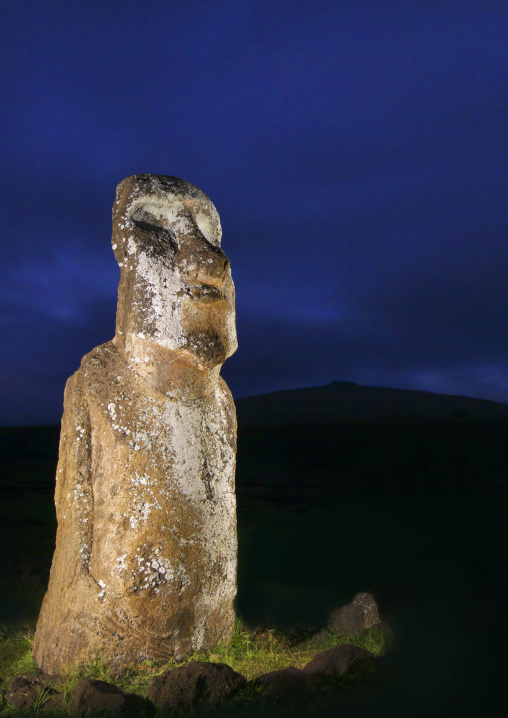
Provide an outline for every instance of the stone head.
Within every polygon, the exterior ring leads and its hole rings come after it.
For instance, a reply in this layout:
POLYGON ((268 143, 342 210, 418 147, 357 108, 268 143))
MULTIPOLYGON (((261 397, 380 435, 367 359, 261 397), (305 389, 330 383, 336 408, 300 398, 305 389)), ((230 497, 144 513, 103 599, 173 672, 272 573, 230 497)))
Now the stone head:
POLYGON ((121 270, 119 289, 115 341, 121 346, 129 335, 140 337, 167 349, 174 350, 208 368, 222 364, 237 348, 235 321, 235 295, 229 261, 221 248, 221 226, 218 212, 209 198, 194 185, 172 176, 141 174, 126 178, 117 187, 113 211, 112 247, 121 270))

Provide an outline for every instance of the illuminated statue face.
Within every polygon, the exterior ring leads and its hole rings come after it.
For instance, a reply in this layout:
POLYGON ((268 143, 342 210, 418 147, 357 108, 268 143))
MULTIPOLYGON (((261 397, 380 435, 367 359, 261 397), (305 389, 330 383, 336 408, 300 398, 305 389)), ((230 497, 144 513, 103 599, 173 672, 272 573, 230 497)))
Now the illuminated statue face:
POLYGON ((119 183, 113 210, 113 230, 112 243, 115 256, 121 268, 117 315, 117 338, 132 334, 149 340, 163 347, 188 353, 208 368, 221 364, 237 350, 235 320, 235 296, 229 261, 220 246, 222 232, 218 213, 210 199, 196 187, 176 177, 144 174, 130 177, 119 183))

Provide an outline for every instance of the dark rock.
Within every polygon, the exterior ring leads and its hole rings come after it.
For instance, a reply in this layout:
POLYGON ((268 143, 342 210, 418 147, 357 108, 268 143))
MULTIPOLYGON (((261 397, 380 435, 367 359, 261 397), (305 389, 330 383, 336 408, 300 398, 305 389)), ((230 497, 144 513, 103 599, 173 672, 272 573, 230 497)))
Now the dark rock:
POLYGON ((9 692, 5 695, 6 700, 9 701, 18 712, 26 712, 31 708, 38 691, 37 686, 33 685, 32 681, 24 676, 17 676, 12 680, 9 688, 9 692))
POLYGON ((357 673, 362 672, 380 674, 387 676, 390 672, 393 676, 394 670, 394 664, 393 659, 389 656, 383 655, 379 656, 369 657, 355 661, 351 666, 348 673, 357 673))
POLYGON ((319 652, 303 669, 307 675, 314 676, 329 676, 333 677, 348 672, 354 664, 358 661, 374 657, 370 651, 348 644, 344 644, 319 652))
POLYGON ((328 631, 325 627, 312 636, 312 640, 316 641, 317 642, 321 642, 325 641, 328 635, 328 631))
POLYGON ((184 666, 173 669, 153 678, 150 682, 147 689, 147 698, 160 707, 161 713, 170 713, 176 711, 188 711, 198 708, 210 708, 215 706, 228 696, 246 684, 246 679, 227 665, 220 663, 198 662, 193 661, 184 666))
POLYGON ((333 631, 351 637, 356 636, 361 630, 372 627, 380 622, 377 605, 371 594, 363 592, 355 595, 352 602, 341 607, 332 612, 330 619, 330 625, 333 631))
POLYGON ((64 695, 55 691, 50 690, 45 696, 41 708, 42 712, 51 712, 62 709, 65 705, 64 695))
POLYGON ((380 620, 380 622, 371 627, 366 629, 367 635, 379 629, 381 633, 394 632, 394 622, 392 617, 388 616, 383 616, 380 620))
POLYGON ((292 647, 306 641, 313 636, 313 630, 310 628, 292 628, 287 631, 286 636, 288 647, 292 647))
POLYGON ((141 715, 149 715, 155 713, 155 709, 148 700, 134 693, 126 694, 117 687, 104 681, 93 679, 85 679, 78 683, 71 696, 68 707, 69 711, 77 715, 85 714, 88 709, 99 713, 107 711, 117 715, 126 715, 130 714, 141 715))
POLYGON ((366 682, 386 685, 387 681, 391 682, 397 678, 397 664, 387 656, 381 656, 366 658, 355 661, 351 666, 347 675, 353 675, 355 679, 359 678, 359 684, 366 682))
POLYGON ((287 667, 287 668, 270 672, 258 677, 254 681, 255 684, 260 686, 270 693, 280 696, 281 698, 288 699, 299 697, 305 694, 310 688, 311 681, 308 675, 302 670, 292 666, 287 667))
POLYGON ((52 688, 47 686, 39 679, 21 675, 16 677, 12 680, 8 691, 5 695, 5 699, 11 703, 17 712, 24 713, 32 709, 37 698, 43 691, 45 699, 41 707, 43 711, 48 709, 48 704, 54 707, 63 704, 63 696, 52 688))
POLYGON ((376 671, 378 668, 378 664, 377 660, 375 656, 371 656, 366 658, 360 659, 354 662, 349 668, 348 673, 357 673, 367 671, 376 671))
POLYGON ((379 613, 377 604, 374 598, 370 593, 364 592, 360 592, 353 597, 353 604, 361 607, 365 615, 365 627, 369 628, 380 622, 379 613))
POLYGON ((364 613, 361 607, 351 603, 333 611, 330 617, 330 625, 333 631, 349 637, 355 637, 364 627, 364 613))

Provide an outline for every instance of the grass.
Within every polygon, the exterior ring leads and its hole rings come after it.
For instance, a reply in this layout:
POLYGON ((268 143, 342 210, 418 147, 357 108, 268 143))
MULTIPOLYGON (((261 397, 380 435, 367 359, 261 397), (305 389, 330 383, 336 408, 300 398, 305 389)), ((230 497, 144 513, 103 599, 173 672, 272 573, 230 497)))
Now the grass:
MULTIPOLYGON (((278 700, 265 695, 251 681, 264 673, 291 666, 302 668, 320 651, 344 643, 350 643, 369 650, 376 656, 385 655, 394 636, 390 630, 383 631, 377 626, 369 631, 363 631, 353 639, 328 631, 325 639, 319 642, 313 639, 310 630, 282 632, 273 627, 248 627, 237 617, 231 644, 219 643, 211 650, 197 652, 181 663, 168 662, 163 664, 146 661, 128 667, 119 675, 110 675, 110 667, 97 657, 87 665, 68 673, 66 677, 46 683, 35 700, 31 713, 48 715, 43 706, 50 698, 49 689, 53 688, 64 695, 63 705, 50 713, 56 716, 70 716, 67 706, 70 696, 79 681, 88 678, 103 680, 115 685, 126 693, 130 692, 145 696, 149 682, 155 676, 191 661, 208 661, 226 664, 246 677, 249 683, 234 699, 235 716, 242 705, 273 705, 276 709, 278 700)), ((0 626, 0 688, 7 692, 13 678, 21 674, 31 678, 39 676, 40 672, 31 655, 35 623, 27 623, 21 626, 0 626)), ((313 693, 325 693, 338 687, 343 690, 352 689, 361 679, 359 674, 347 674, 333 681, 322 681, 315 686, 313 693)), ((0 716, 19 715, 4 698, 0 705, 0 716)))

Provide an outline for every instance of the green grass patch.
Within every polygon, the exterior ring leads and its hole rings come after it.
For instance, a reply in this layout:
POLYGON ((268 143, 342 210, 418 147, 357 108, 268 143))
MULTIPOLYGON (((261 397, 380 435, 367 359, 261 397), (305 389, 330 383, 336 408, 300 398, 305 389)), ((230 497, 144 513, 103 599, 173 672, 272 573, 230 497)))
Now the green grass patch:
MULTIPOLYGON (((197 652, 178 664, 172 661, 161 663, 146 661, 126 666, 120 675, 112 675, 110 666, 100 660, 99 655, 86 665, 70 671, 66 676, 47 684, 40 692, 31 713, 49 715, 44 709, 44 703, 49 699, 48 688, 52 687, 64 695, 64 703, 61 709, 52 711, 51 715, 69 716, 67 704, 74 689, 79 681, 88 678, 103 680, 115 685, 125 692, 133 692, 145 697, 149 682, 155 676, 191 661, 207 661, 226 664, 246 677, 249 682, 245 688, 226 703, 228 707, 236 712, 256 706, 261 709, 263 705, 276 707, 279 702, 277 698, 268 696, 252 683, 253 679, 265 673, 290 666, 302 668, 320 651, 347 642, 369 650, 377 657, 387 652, 393 636, 389 630, 383 631, 378 627, 361 633, 353 640, 329 630, 324 640, 318 642, 312 638, 309 631, 292 631, 284 632, 268 626, 249 627, 236 618, 233 637, 230 643, 221 642, 212 649, 197 652)), ((40 672, 32 657, 32 651, 35 623, 28 623, 21 626, 0 626, 0 688, 7 692, 13 677, 24 674, 30 678, 39 676, 40 672)), ((318 681, 312 693, 325 695, 339 686, 343 689, 354 687, 359 681, 358 675, 347 674, 337 679, 318 681)), ((18 715, 5 699, 0 706, 0 715, 18 715)))

